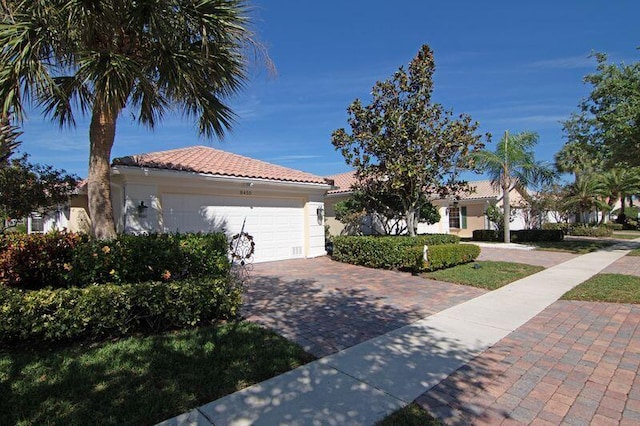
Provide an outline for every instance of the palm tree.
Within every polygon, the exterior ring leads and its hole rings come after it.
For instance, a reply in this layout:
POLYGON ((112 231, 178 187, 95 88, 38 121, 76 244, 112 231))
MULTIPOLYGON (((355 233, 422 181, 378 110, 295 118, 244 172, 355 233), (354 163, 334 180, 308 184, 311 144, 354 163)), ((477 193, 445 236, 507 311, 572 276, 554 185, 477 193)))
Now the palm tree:
POLYGON ((538 134, 531 132, 524 132, 511 136, 506 130, 504 136, 498 143, 495 152, 485 150, 474 153, 473 157, 478 168, 488 174, 494 187, 502 189, 503 195, 504 221, 504 243, 510 243, 510 237, 509 221, 510 215, 510 191, 517 189, 524 193, 527 186, 545 181, 549 181, 555 176, 551 167, 544 163, 535 161, 535 156, 533 149, 538 140, 538 134))
MULTIPOLYGON (((609 201, 608 203, 610 211, 618 200, 622 201, 620 211, 623 216, 625 209, 625 201, 628 196, 633 195, 640 192, 640 176, 638 168, 613 168, 597 176, 599 180, 603 184, 605 193, 609 201)), ((624 221, 624 215, 622 220, 624 221)))
POLYGON ((569 186, 568 194, 564 201, 565 207, 573 211, 576 211, 579 215, 580 222, 585 223, 589 223, 588 214, 594 210, 599 210, 606 211, 609 207, 604 199, 607 195, 607 190, 605 185, 601 180, 594 176, 583 175, 569 186))
POLYGON ((5 115, 0 118, 0 169, 8 164, 10 158, 21 143, 17 138, 22 134, 18 127, 11 125, 10 122, 9 117, 5 115))
POLYGON ((136 115, 138 122, 152 128, 172 107, 182 111, 185 116, 197 118, 199 132, 208 138, 222 136, 236 117, 223 100, 238 91, 245 80, 247 46, 256 48, 248 27, 248 8, 243 0, 102 0, 88 1, 66 0, 42 0, 38 1, 6 0, 0 5, 3 21, 0 32, 0 98, 3 102, 1 114, 12 112, 20 121, 24 116, 24 102, 31 98, 59 125, 75 125, 74 110, 91 116, 89 132, 90 147, 88 185, 89 207, 93 234, 100 239, 113 238, 115 233, 110 193, 110 157, 115 136, 118 117, 126 106, 136 115))
POLYGON ((600 154, 587 144, 575 141, 571 141, 564 144, 562 148, 554 155, 555 165, 556 169, 561 173, 573 173, 576 181, 582 174, 594 173, 597 169, 601 169, 603 161, 600 154))

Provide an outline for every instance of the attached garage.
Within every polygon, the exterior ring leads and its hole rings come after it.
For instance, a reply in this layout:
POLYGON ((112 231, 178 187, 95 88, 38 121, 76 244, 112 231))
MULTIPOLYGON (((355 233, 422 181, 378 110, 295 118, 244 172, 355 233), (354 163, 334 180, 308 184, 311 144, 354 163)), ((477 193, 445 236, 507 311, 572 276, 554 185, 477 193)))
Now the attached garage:
POLYGON ((243 230, 253 236, 256 244, 255 248, 254 261, 259 262, 303 257, 304 239, 304 200, 300 198, 263 198, 219 197, 203 195, 163 194, 162 199, 163 222, 164 232, 207 232, 223 230, 243 230))
POLYGON ((114 211, 119 231, 130 233, 169 232, 224 232, 230 237, 244 230, 254 238, 255 245, 254 262, 260 262, 319 256, 324 254, 324 195, 331 186, 322 177, 206 147, 190 147, 175 150, 118 158, 113 161, 112 172, 114 211))

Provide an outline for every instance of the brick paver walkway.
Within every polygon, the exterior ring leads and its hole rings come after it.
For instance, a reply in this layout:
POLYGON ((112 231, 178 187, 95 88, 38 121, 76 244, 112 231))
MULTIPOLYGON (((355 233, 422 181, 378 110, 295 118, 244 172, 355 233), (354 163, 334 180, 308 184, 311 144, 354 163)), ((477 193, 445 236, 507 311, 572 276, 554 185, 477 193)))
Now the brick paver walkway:
POLYGON ((261 324, 296 342, 319 358, 362 342, 483 294, 485 290, 420 278, 407 273, 372 269, 336 262, 326 257, 311 259, 302 259, 256 264, 245 292, 245 302, 242 313, 247 319, 261 324))
POLYGON ((568 253, 537 250, 520 250, 496 248, 482 247, 480 255, 477 260, 482 261, 500 261, 520 263, 534 265, 542 266, 546 268, 551 267, 576 257, 579 255, 568 253))
POLYGON ((610 265, 601 272, 603 273, 607 273, 640 276, 640 256, 625 256, 610 265))
POLYGON ((447 424, 554 424, 583 425, 640 424, 640 378, 637 374, 640 366, 640 305, 558 301, 530 321, 419 398, 417 402, 447 424))

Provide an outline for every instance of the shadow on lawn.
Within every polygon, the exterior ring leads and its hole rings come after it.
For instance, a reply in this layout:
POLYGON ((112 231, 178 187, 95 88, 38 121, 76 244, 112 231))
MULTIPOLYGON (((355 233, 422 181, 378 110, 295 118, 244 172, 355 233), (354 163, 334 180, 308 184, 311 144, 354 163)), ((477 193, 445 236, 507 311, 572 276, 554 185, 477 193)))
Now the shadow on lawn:
POLYGON ((0 424, 153 424, 235 391, 252 383, 256 383, 295 367, 311 359, 297 348, 278 336, 247 323, 226 324, 220 328, 210 327, 149 337, 127 339, 88 347, 75 347, 37 351, 11 350, 0 353, 0 424))

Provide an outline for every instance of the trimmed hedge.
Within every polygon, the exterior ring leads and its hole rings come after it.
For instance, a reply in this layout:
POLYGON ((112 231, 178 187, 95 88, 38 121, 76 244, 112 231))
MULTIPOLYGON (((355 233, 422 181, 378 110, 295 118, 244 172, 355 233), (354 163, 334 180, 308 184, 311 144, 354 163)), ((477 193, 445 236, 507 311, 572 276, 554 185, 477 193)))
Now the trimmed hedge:
MULTIPOLYGON (((510 231, 511 242, 517 243, 551 241, 562 241, 564 238, 564 232, 559 229, 552 230, 550 229, 535 229, 531 230, 522 230, 510 231)), ((479 241, 500 242, 504 240, 504 233, 496 230, 474 230, 472 239, 475 241, 479 241)))
POLYGON ((442 269, 474 261, 480 254, 481 250, 479 246, 471 244, 449 244, 445 245, 437 245, 428 248, 428 262, 426 266, 426 270, 433 271, 438 269, 442 269))
POLYGON ((406 236, 336 236, 333 240, 333 257, 337 260, 342 262, 375 268, 388 269, 396 269, 407 268, 409 264, 413 263, 412 256, 407 254, 407 250, 416 247, 420 247, 420 257, 422 257, 422 249, 423 245, 432 246, 443 244, 454 244, 460 241, 458 236, 445 234, 427 234, 414 237, 406 236))
POLYGON ((569 235, 576 236, 602 237, 611 237, 613 233, 613 229, 605 226, 594 227, 592 226, 586 226, 576 226, 570 229, 569 235))
POLYGON ((423 254, 423 246, 413 247, 407 250, 407 260, 404 266, 414 272, 439 270, 474 261, 479 255, 481 251, 479 246, 471 244, 444 244, 442 245, 436 245, 428 247, 427 257, 428 261, 424 263, 423 254))
POLYGON ((241 289, 239 284, 227 279, 208 278, 169 282, 152 282, 118 285, 107 284, 82 288, 26 291, 14 288, 0 287, 0 342, 52 342, 122 336, 136 332, 157 332, 179 327, 187 327, 236 316, 241 303, 241 289))
POLYGON ((459 237, 452 235, 438 234, 413 237, 403 236, 382 237, 366 236, 344 236, 334 237, 334 248, 333 257, 341 262, 382 269, 408 269, 414 271, 441 269, 474 260, 480 254, 480 247, 466 244, 457 244, 459 237), (428 245, 428 265, 423 262, 423 246, 428 245))
POLYGON ((227 253, 227 240, 225 234, 153 234, 144 236, 120 235, 109 241, 90 240, 88 237, 70 233, 55 232, 43 235, 8 235, 0 238, 0 284, 8 286, 28 289, 57 288, 109 283, 119 284, 152 281, 168 281, 191 277, 225 277, 231 268, 227 253))

